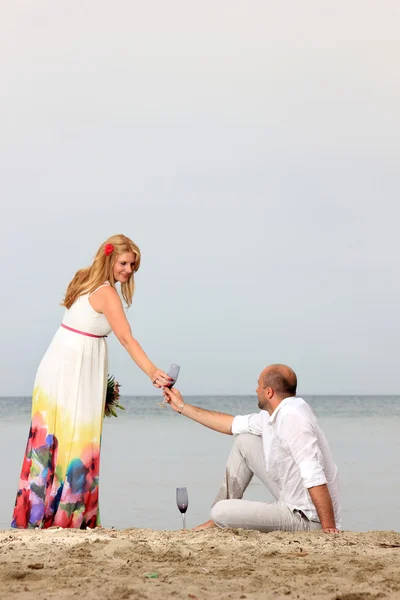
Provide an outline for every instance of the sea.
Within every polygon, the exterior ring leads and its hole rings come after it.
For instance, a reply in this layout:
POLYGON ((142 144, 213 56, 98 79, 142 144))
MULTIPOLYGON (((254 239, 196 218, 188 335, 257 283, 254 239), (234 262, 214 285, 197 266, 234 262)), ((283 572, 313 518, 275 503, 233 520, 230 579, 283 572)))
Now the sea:
MULTIPOLYGON (((125 408, 118 416, 104 419, 100 476, 100 508, 102 525, 118 529, 132 527, 172 530, 181 528, 182 522, 176 503, 176 487, 187 487, 188 494, 187 526, 192 527, 209 519, 212 502, 224 477, 225 463, 234 438, 210 430, 176 413, 168 406, 158 406, 162 399, 157 396, 125 396, 120 399, 125 408)), ((400 396, 318 396, 302 396, 311 406, 331 446, 335 461, 339 468, 343 529, 357 531, 380 530, 400 530, 400 396)), ((0 529, 9 528, 30 422, 31 399, 26 397, 0 397, 0 450, 1 462, 0 529)), ((256 396, 186 396, 185 401, 201 407, 235 415, 258 412, 256 396)), ((254 477, 244 497, 251 500, 270 501, 269 491, 254 477)))

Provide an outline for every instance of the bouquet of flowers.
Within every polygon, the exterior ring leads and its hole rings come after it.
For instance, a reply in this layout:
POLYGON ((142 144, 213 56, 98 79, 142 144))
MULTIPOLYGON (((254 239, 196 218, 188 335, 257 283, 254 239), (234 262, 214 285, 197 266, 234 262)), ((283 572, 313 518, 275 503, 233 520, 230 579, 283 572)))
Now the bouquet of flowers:
POLYGON ((105 416, 109 417, 113 416, 116 417, 118 416, 116 410, 118 408, 122 410, 126 410, 123 406, 119 404, 120 393, 119 392, 120 384, 116 381, 114 376, 108 375, 106 396, 105 403, 105 416))

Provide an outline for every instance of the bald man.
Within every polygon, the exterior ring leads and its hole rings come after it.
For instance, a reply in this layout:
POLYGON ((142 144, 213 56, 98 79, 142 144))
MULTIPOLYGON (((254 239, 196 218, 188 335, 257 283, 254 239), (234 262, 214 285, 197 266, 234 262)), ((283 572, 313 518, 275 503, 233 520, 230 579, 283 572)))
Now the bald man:
POLYGON ((207 410, 185 403, 177 388, 165 388, 164 393, 166 400, 175 411, 213 430, 236 436, 226 467, 226 474, 211 511, 211 519, 195 529, 202 529, 213 526, 250 529, 266 532, 278 530, 287 531, 301 531, 322 530, 327 533, 338 533, 340 529, 340 512, 337 468, 326 439, 310 407, 303 399, 296 397, 297 379, 295 372, 287 365, 270 365, 263 370, 258 381, 257 392, 259 412, 243 416, 236 416, 207 410), (253 476, 257 476, 271 492, 275 502, 258 502, 242 500, 243 495, 253 476))

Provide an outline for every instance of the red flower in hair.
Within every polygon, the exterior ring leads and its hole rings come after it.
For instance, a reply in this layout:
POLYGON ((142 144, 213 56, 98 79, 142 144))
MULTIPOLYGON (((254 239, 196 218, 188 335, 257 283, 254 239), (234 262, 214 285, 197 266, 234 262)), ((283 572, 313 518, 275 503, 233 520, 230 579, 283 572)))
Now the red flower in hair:
POLYGON ((112 253, 114 249, 114 245, 112 244, 106 244, 104 250, 105 255, 108 256, 112 253))

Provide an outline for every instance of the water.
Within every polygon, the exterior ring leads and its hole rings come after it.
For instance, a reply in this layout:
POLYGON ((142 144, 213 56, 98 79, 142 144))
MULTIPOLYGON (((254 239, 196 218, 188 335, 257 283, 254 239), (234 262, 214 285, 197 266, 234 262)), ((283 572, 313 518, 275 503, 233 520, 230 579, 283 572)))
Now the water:
MULTIPOLYGON (((178 529, 181 525, 181 516, 176 505, 176 487, 187 487, 189 496, 187 523, 189 528, 209 518, 209 510, 223 476, 225 463, 233 438, 210 430, 174 412, 168 407, 158 407, 159 397, 122 397, 121 402, 127 409, 116 418, 106 419, 103 431, 100 488, 102 524, 108 527, 148 527, 156 529, 178 529)), ((354 531, 379 530, 400 530, 400 396, 313 396, 305 398, 311 405, 330 443, 340 474, 343 527, 354 531)), ((0 454, 2 458, 2 485, 0 497, 0 528, 9 527, 30 421, 31 398, 0 398, 0 454)), ((188 397, 184 399, 191 404, 232 414, 245 414, 258 410, 255 396, 239 397, 188 397)), ((270 501, 269 492, 255 478, 246 492, 245 498, 270 501)))

